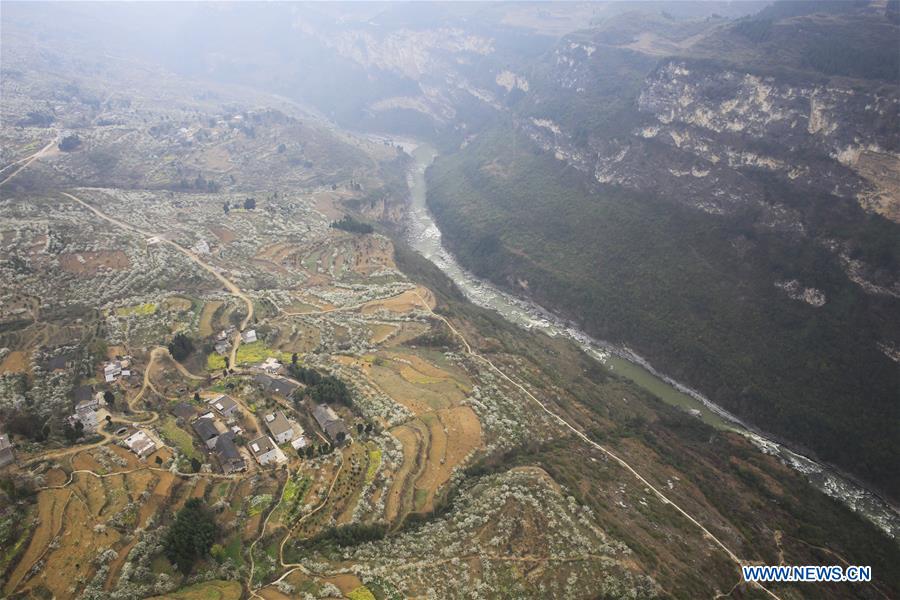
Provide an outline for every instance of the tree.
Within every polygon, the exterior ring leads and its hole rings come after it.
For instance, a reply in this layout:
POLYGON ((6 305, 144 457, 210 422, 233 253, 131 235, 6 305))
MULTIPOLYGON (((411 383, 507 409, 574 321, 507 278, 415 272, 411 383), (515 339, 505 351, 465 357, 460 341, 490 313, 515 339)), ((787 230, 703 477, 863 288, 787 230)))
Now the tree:
POLYGON ((366 424, 365 429, 366 433, 372 433, 372 432, 374 428, 373 424, 371 422, 366 424))
POLYGON ((227 201, 223 203, 223 205, 224 213, 227 214, 229 213, 230 207, 228 202, 227 201))
POLYGON ((291 357, 291 362, 292 366, 297 366, 298 359, 298 355, 297 353, 293 353, 291 357))
POLYGON ((168 347, 168 349, 173 358, 178 361, 182 361, 190 355, 194 351, 194 347, 193 343, 189 337, 182 333, 177 333, 168 347))
POLYGON ((65 137, 59 142, 58 146, 59 150, 66 152, 74 151, 76 149, 81 145, 81 140, 77 135, 73 134, 65 137))
POLYGON ((343 431, 341 431, 336 434, 336 441, 339 445, 340 444, 344 442, 346 438, 346 433, 343 431))
POLYGON ((362 435, 364 430, 364 426, 363 423, 359 422, 361 423, 357 423, 356 427, 358 435, 362 435))
POLYGON ((115 397, 114 393, 110 390, 106 390, 103 394, 103 398, 105 402, 109 406, 113 406, 115 401, 115 397))
POLYGON ((243 205, 246 210, 251 210, 255 209, 256 205, 256 201, 255 198, 246 198, 243 205))
POLYGON ((306 457, 307 459, 311 459, 313 458, 315 454, 315 449, 314 447, 311 443, 310 445, 306 447, 305 451, 306 457))
POLYGON ((357 220, 346 214, 341 220, 333 222, 331 225, 332 228, 340 229, 352 233, 368 234, 374 231, 373 227, 369 224, 357 220))
POLYGON ((176 515, 175 521, 168 530, 163 540, 164 552, 169 561, 178 567, 181 572, 186 575, 190 573, 196 561, 208 553, 218 533, 218 528, 212 516, 204 506, 199 498, 192 498, 186 502, 185 506, 176 515))
POLYGON ((201 402, 201 398, 199 392, 195 392, 193 398, 194 402, 199 403, 201 402))
MULTIPOLYGON (((78 436, 75 429, 71 424, 67 422, 63 428, 63 434, 68 443, 72 444, 77 440, 78 436)), ((80 423, 79 421, 75 423, 80 423)))
POLYGON ((193 457, 190 459, 191 469, 192 467, 192 472, 196 473, 200 472, 200 471, 202 464, 197 458, 193 457))

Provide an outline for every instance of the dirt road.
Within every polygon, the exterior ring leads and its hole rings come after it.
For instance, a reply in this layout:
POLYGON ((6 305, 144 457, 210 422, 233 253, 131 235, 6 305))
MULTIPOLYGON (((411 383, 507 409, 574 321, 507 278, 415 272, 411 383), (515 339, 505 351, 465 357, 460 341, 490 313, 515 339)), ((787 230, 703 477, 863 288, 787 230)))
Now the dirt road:
MULTIPOLYGON (((750 561, 742 560, 704 526, 687 512, 670 499, 635 470, 630 464, 607 448, 593 441, 585 434, 538 399, 522 385, 510 377, 488 359, 474 351, 463 335, 443 316, 434 312, 426 301, 420 297, 423 307, 434 317, 444 322, 453 334, 461 340, 468 354, 484 363, 502 378, 518 389, 544 412, 550 416, 566 429, 570 431, 586 444, 602 452, 630 473, 639 481, 650 490, 665 504, 670 506, 701 531, 703 535, 714 543, 739 567, 746 564, 750 564, 750 561)), ((779 596, 760 584, 753 584, 775 600, 781 600, 779 596)))
POLYGON ((12 179, 33 162, 38 159, 56 152, 55 147, 58 141, 58 136, 45 146, 33 154, 8 165, 6 168, 19 164, 20 166, 0 182, 0 187, 12 179))
POLYGON ((183 254, 196 264, 219 280, 230 293, 243 301, 247 309, 246 314, 234 338, 229 363, 232 367, 236 366, 236 354, 241 341, 241 331, 245 329, 252 319, 254 314, 254 306, 252 301, 237 285, 220 273, 218 269, 202 260, 194 253, 174 241, 168 239, 162 234, 147 232, 108 215, 91 205, 71 194, 62 191, 62 194, 86 208, 102 219, 129 231, 144 237, 148 240, 153 239, 159 240, 173 247, 183 254))

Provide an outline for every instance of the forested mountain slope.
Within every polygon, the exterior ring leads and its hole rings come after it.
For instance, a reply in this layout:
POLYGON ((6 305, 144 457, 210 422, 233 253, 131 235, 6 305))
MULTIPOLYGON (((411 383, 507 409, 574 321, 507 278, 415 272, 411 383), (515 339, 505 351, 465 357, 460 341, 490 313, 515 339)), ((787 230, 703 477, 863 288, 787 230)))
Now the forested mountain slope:
POLYGON ((890 13, 845 3, 798 15, 778 5, 748 20, 713 23, 660 22, 622 35, 619 21, 569 36, 522 77, 530 86, 499 125, 471 137, 463 148, 439 159, 430 172, 430 204, 451 248, 470 269, 564 314, 599 337, 631 347, 667 373, 694 386, 739 416, 868 480, 896 497, 900 492, 898 435, 900 384, 900 227, 897 223, 898 126, 897 52, 897 26, 890 13), (843 43, 822 44, 837 37, 854 46, 853 54, 842 53, 843 43))

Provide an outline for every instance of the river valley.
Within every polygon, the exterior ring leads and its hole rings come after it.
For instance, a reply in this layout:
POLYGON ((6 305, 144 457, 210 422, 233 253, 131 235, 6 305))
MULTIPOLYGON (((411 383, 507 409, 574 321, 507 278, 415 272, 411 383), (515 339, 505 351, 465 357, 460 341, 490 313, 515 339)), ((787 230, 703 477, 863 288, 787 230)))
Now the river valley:
POLYGON ((746 424, 698 392, 658 372, 645 360, 627 348, 619 347, 595 339, 541 307, 525 299, 514 296, 477 277, 462 267, 443 245, 441 232, 427 207, 427 188, 425 172, 437 154, 434 148, 424 143, 406 144, 414 160, 408 175, 410 198, 406 227, 409 244, 419 253, 440 268, 474 304, 494 310, 513 323, 527 329, 537 329, 552 337, 561 336, 575 342, 587 353, 606 365, 609 369, 655 395, 668 404, 678 407, 715 428, 735 431, 748 437, 763 452, 776 456, 786 464, 804 474, 814 486, 828 495, 839 500, 874 524, 896 541, 900 535, 900 511, 876 494, 831 468, 789 449, 746 424))

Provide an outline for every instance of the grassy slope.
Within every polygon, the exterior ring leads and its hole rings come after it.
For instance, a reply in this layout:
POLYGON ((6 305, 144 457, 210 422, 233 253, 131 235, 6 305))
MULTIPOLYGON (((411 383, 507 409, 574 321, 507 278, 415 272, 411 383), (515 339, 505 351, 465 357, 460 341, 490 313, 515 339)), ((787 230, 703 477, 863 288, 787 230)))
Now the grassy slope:
MULTIPOLYGON (((435 266, 399 244, 396 253, 397 265, 412 278, 437 292, 440 311, 461 326, 470 342, 491 347, 490 359, 531 386, 540 398, 554 399, 559 411, 584 428, 592 438, 614 450, 730 544, 741 557, 777 565, 776 530, 782 533, 787 564, 831 564, 835 557, 813 546, 825 547, 856 564, 873 564, 879 587, 889 595, 900 587, 892 568, 900 556, 898 546, 843 505, 812 489, 801 475, 760 452, 740 435, 719 432, 671 407, 603 369, 569 343, 519 329, 495 313, 469 304, 435 266)), ((463 486, 478 481, 479 474, 501 471, 521 465, 540 465, 574 497, 594 510, 604 530, 633 549, 636 562, 674 597, 694 598, 707 597, 711 585, 727 591, 736 581, 733 567, 716 552, 707 560, 708 549, 693 527, 669 511, 639 504, 644 491, 629 475, 572 437, 545 444, 530 444, 505 454, 489 456, 467 470, 463 486), (639 515, 618 505, 622 501, 638 509, 639 515)), ((793 586, 791 597, 880 597, 870 590, 839 585, 825 586, 793 586)))
POLYGON ((530 293, 541 303, 556 307, 598 337, 629 344, 672 375, 698 387, 716 401, 770 431, 813 449, 818 455, 872 481, 897 497, 900 492, 895 466, 900 460, 897 432, 900 372, 873 344, 898 310, 896 304, 866 295, 849 282, 825 250, 805 240, 790 240, 746 226, 753 216, 713 217, 613 187, 589 189, 581 176, 548 156, 536 153, 528 141, 499 128, 485 134, 459 154, 440 158, 429 172, 429 204, 445 234, 445 241, 467 267, 506 286, 527 279, 530 293), (825 290, 830 301, 820 310, 789 299, 773 285, 773 280, 805 276, 825 290), (731 243, 739 236, 751 237, 752 249, 741 257, 731 243))

